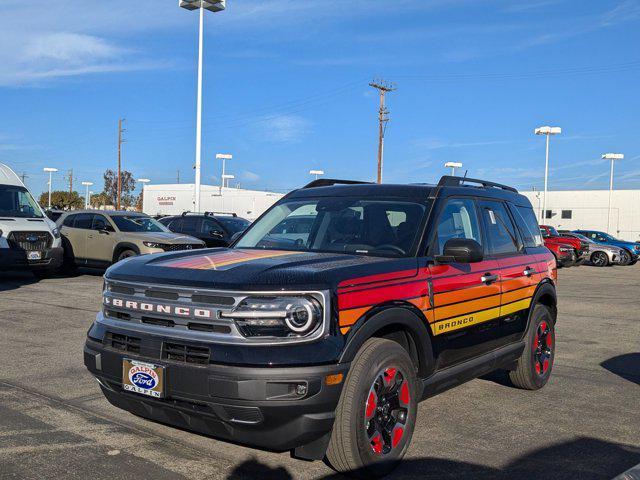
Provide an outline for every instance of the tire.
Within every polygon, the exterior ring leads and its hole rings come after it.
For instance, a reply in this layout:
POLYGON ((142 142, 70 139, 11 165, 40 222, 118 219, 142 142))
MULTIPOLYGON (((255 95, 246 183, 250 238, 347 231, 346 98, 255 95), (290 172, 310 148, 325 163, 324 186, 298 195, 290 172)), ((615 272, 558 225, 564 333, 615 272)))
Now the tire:
POLYGON ((536 390, 542 388, 547 382, 551 374, 555 355, 555 330, 554 320, 549 308, 541 304, 536 304, 531 315, 530 325, 526 334, 524 351, 518 360, 516 369, 509 372, 510 378, 515 387, 530 390, 536 390))
POLYGON ((632 264, 632 257, 630 253, 626 250, 624 248, 621 252, 620 256, 620 260, 619 264, 623 266, 627 266, 632 264))
POLYGON ((130 257, 137 256, 138 254, 133 250, 129 249, 125 249, 119 254, 115 263, 130 257))
POLYGON ((400 344, 387 339, 373 338, 366 341, 353 361, 337 407, 334 425, 326 456, 327 461, 338 472, 362 478, 382 477, 393 470, 404 456, 409 445, 415 427, 419 390, 415 367, 408 353, 400 344), (381 422, 386 420, 388 428, 382 428, 381 422))
POLYGON ((600 267, 604 267, 609 265, 609 262, 608 257, 606 253, 602 251, 596 251, 591 255, 590 260, 590 261, 593 266, 600 267))

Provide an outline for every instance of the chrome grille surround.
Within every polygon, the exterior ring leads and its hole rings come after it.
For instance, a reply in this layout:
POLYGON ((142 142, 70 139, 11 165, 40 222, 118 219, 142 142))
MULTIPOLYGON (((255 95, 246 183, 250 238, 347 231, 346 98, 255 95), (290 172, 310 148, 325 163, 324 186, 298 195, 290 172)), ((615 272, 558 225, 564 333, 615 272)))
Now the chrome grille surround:
POLYGON ((97 316, 96 321, 104 326, 184 340, 230 344, 255 345, 275 345, 305 343, 315 341, 329 334, 331 309, 329 292, 325 290, 320 291, 294 290, 246 291, 232 291, 181 287, 166 285, 105 280, 105 288, 103 292, 103 309, 97 316), (276 297, 283 296, 312 296, 322 305, 323 313, 322 324, 308 336, 279 338, 279 337, 256 337, 252 338, 243 336, 232 319, 221 317, 221 313, 231 312, 241 301, 248 297, 276 297), (192 302, 194 296, 201 298, 221 298, 220 305, 192 302), (169 326, 143 321, 143 316, 147 319, 151 317, 168 321, 169 326), (189 328, 189 323, 210 326, 212 331, 205 331, 189 328), (166 292, 168 297, 178 297, 174 300, 157 298, 157 292, 166 292), (196 315, 196 310, 212 312, 209 317, 196 315), (128 307, 126 302, 137 302, 138 308, 128 307), (139 308, 143 302, 148 310, 143 310, 139 308), (146 296, 147 291, 151 291, 153 296, 146 296), (154 309, 149 311, 149 305, 154 309), (187 308, 190 314, 185 314, 187 308), (133 292, 128 294, 120 292, 133 292), (177 315, 178 310, 182 315, 177 315))

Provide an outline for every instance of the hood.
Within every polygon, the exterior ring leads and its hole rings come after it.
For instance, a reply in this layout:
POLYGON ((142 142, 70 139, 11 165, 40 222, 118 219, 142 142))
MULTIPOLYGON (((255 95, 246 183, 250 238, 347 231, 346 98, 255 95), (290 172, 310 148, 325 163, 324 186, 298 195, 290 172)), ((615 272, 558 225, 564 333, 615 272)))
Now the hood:
POLYGON ((543 241, 556 244, 562 244, 571 246, 579 250, 581 246, 581 240, 576 238, 568 237, 555 236, 545 237, 543 241))
POLYGON ((618 253, 623 249, 621 248, 616 246, 603 244, 599 244, 593 241, 590 245, 602 250, 618 253))
POLYGON ((248 290, 299 289, 334 289, 341 281, 377 274, 401 272, 403 276, 417 275, 417 258, 394 259, 359 255, 254 249, 234 249, 218 248, 135 257, 118 263, 107 270, 105 277, 109 279, 146 283, 178 285, 214 289, 248 290))
POLYGON ((46 217, 42 218, 30 218, 8 217, 2 217, 0 220, 0 230, 6 233, 12 231, 45 231, 50 232, 57 226, 51 220, 46 217))
POLYGON ((137 239, 143 241, 172 244, 202 244, 202 241, 193 237, 186 235, 170 232, 120 232, 129 239, 137 239))

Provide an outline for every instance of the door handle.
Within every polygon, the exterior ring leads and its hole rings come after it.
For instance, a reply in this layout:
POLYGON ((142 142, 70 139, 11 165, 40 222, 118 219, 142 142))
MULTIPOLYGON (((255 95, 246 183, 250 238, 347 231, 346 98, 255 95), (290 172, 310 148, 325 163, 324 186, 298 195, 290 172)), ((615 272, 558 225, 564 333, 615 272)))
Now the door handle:
POLYGON ((524 269, 523 273, 525 276, 530 277, 536 272, 532 268, 528 266, 524 269))
POLYGON ((488 272, 481 277, 481 281, 486 284, 489 284, 494 282, 498 280, 499 276, 495 274, 490 274, 492 273, 488 272))
POLYGON ((90 239, 93 239, 94 238, 93 235, 88 235, 89 240, 90 239))

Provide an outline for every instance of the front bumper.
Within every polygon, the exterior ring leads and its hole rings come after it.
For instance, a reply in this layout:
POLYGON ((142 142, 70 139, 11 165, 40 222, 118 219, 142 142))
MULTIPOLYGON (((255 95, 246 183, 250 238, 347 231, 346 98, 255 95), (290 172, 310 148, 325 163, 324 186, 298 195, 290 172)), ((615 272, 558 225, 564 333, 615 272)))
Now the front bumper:
POLYGON ((299 456, 310 458, 322 458, 334 420, 334 412, 340 396, 343 382, 337 385, 326 385, 325 376, 342 373, 345 378, 350 364, 340 364, 300 367, 243 367, 214 364, 203 365, 190 364, 150 355, 142 348, 143 354, 115 350, 106 340, 104 344, 88 337, 84 349, 84 362, 89 371, 96 377, 107 400, 115 406, 146 418, 180 428, 243 444, 276 451, 296 450, 301 452, 299 456), (158 399, 127 392, 122 389, 123 357, 165 366, 164 398, 158 399), (303 385, 307 392, 300 395, 297 385, 303 385))
POLYGON ((42 258, 39 260, 28 260, 26 251, 17 249, 7 248, 0 249, 0 270, 20 270, 24 269, 35 270, 51 270, 61 267, 63 260, 63 248, 60 246, 50 248, 42 252, 42 258))

